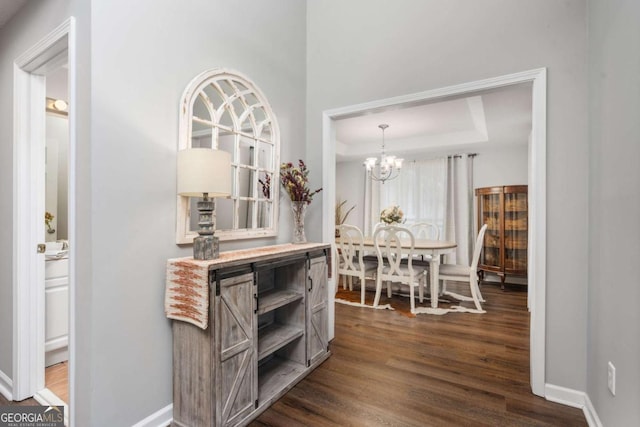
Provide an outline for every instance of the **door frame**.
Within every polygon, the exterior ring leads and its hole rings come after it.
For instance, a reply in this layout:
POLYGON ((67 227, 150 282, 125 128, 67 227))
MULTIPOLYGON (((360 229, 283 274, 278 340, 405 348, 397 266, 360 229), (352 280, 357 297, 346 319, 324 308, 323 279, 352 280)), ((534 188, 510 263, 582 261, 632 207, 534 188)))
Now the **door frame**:
MULTIPOLYGON (((334 233, 336 149, 336 129, 335 120, 372 111, 418 103, 441 98, 523 83, 532 83, 532 128, 531 143, 528 159, 530 172, 529 181, 529 209, 530 243, 528 257, 529 304, 531 313, 530 330, 530 379, 532 392, 539 396, 545 397, 545 370, 546 316, 546 125, 547 116, 546 111, 547 72, 546 67, 512 74, 390 98, 323 111, 322 115, 323 201, 323 241, 332 244, 335 252, 334 233)), ((337 275, 333 274, 328 287, 330 305, 329 322, 329 331, 330 339, 334 337, 335 317, 333 306, 337 275)))
POLYGON ((45 234, 43 217, 45 188, 44 173, 36 173, 44 166, 45 144, 45 110, 44 105, 46 84, 44 74, 48 71, 67 63, 69 88, 69 169, 68 180, 69 264, 69 406, 74 409, 75 311, 75 282, 76 244, 75 224, 76 206, 75 190, 76 186, 76 40, 75 19, 70 17, 15 60, 14 69, 13 202, 13 221, 14 225, 13 242, 13 366, 12 399, 20 400, 33 396, 42 403, 47 403, 51 400, 44 386, 44 310, 45 304, 43 255, 36 252, 37 243, 41 243, 45 234))

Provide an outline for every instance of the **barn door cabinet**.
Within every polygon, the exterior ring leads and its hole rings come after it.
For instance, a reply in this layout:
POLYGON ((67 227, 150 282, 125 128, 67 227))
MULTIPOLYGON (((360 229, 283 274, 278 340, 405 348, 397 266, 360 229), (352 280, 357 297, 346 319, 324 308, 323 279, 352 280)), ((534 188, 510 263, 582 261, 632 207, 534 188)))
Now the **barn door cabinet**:
POLYGON ((507 275, 522 276, 527 276, 528 236, 528 189, 526 185, 516 185, 481 188, 477 188, 475 192, 477 197, 478 229, 484 224, 489 225, 485 234, 479 265, 481 280, 486 272, 492 272, 499 276, 503 287, 507 275))
POLYGON ((186 322, 173 321, 174 392, 174 426, 229 426, 246 425, 331 355, 328 348, 327 257, 331 246, 316 244, 299 245, 281 245, 249 250, 221 253, 220 259, 210 261, 209 270, 210 304, 208 329, 204 330, 186 322))

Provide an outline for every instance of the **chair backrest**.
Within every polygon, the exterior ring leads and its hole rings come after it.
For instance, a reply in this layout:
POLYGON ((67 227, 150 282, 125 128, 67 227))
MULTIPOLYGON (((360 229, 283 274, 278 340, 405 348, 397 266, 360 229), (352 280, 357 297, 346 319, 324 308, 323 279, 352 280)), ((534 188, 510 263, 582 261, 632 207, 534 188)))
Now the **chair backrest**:
POLYGON ((383 226, 377 228, 373 236, 374 244, 378 260, 378 274, 385 270, 384 277, 394 276, 401 277, 413 275, 412 260, 414 251, 415 241, 413 233, 407 227, 393 226, 383 226), (406 265, 402 265, 403 257, 408 261, 406 265))
POLYGON ((484 224, 481 228, 478 234, 475 244, 472 261, 471 267, 472 271, 476 271, 479 262, 480 254, 483 246, 484 238, 485 233, 488 227, 488 224, 484 224))
POLYGON ((339 271, 343 274, 351 272, 359 272, 364 270, 363 254, 364 250, 363 244, 364 240, 362 231, 358 227, 344 224, 335 227, 340 231, 339 254, 339 271))
POLYGON ((414 235, 415 238, 419 239, 440 240, 440 232, 439 228, 435 224, 426 222, 419 222, 411 225, 410 229, 414 235))

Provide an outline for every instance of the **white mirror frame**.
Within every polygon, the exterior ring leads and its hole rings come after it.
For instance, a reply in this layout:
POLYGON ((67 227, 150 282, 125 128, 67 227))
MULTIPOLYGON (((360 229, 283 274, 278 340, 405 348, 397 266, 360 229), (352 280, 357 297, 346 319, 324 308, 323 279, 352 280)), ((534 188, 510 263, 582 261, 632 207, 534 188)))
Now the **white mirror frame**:
MULTIPOLYGON (((279 178, 280 154, 280 134, 277 120, 266 98, 258 87, 247 77, 236 71, 225 69, 210 69, 196 76, 187 86, 182 96, 180 105, 179 140, 178 151, 192 146, 193 113, 194 104, 202 92, 207 99, 207 95, 203 92, 205 88, 212 84, 219 89, 218 93, 224 101, 217 107, 210 103, 207 107, 213 117, 219 117, 225 111, 234 113, 233 103, 239 101, 245 109, 239 117, 232 113, 233 129, 219 123, 217 119, 212 123, 216 128, 228 130, 239 136, 256 140, 273 145, 270 167, 249 166, 258 172, 253 177, 255 188, 257 189, 259 172, 274 173, 270 188, 270 226, 262 228, 238 228, 226 230, 216 230, 215 234, 221 241, 276 236, 278 225, 279 178), (218 82, 225 82, 236 90, 232 94, 228 94, 217 85, 218 82), (240 126, 248 120, 255 131, 257 126, 257 134, 243 131, 240 126), (258 123, 252 112, 258 108, 264 111, 265 118, 258 123), (266 124, 272 130, 269 141, 261 136, 261 131, 266 124), (244 98, 248 96, 255 98, 257 103, 250 103, 244 98), (240 89, 236 84, 242 85, 240 89)), ((188 197, 177 195, 176 244, 191 244, 197 235, 197 230, 191 230, 189 210, 190 206, 188 197)), ((267 201, 250 196, 239 198, 237 186, 240 167, 238 167, 239 147, 236 142, 235 153, 231 153, 233 170, 232 184, 234 193, 231 197, 234 201, 234 224, 237 224, 239 199, 252 202, 267 201)), ((218 133, 212 137, 212 148, 218 149, 218 133)))

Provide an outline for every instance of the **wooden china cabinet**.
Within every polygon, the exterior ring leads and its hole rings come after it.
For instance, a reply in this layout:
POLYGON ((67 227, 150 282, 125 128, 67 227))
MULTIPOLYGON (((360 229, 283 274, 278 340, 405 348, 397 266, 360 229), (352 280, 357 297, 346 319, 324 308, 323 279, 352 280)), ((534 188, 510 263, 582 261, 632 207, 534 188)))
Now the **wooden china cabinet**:
POLYGON ((528 242, 528 190, 526 185, 516 185, 514 186, 502 186, 482 188, 478 188, 474 191, 477 197, 478 229, 484 224, 488 225, 484 240, 478 268, 482 281, 485 272, 491 272, 496 274, 501 278, 502 289, 507 275, 522 276, 527 276, 528 242))

